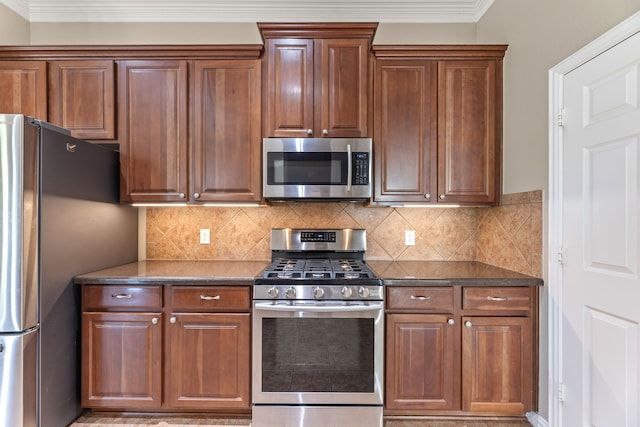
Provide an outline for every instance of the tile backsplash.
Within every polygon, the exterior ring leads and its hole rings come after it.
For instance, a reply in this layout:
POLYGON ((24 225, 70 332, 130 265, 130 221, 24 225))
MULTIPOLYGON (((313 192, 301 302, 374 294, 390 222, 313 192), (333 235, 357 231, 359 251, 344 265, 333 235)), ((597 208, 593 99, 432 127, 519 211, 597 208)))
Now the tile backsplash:
POLYGON ((344 203, 281 203, 266 207, 148 207, 146 214, 146 258, 150 260, 270 260, 269 238, 271 228, 363 228, 367 230, 367 259, 375 260, 475 260, 542 278, 542 190, 523 193, 504 195, 502 206, 490 208, 405 208, 366 207, 360 204, 344 203), (211 229, 211 245, 199 244, 199 229, 211 229), (406 246, 404 240, 405 230, 415 230, 415 246, 406 246))

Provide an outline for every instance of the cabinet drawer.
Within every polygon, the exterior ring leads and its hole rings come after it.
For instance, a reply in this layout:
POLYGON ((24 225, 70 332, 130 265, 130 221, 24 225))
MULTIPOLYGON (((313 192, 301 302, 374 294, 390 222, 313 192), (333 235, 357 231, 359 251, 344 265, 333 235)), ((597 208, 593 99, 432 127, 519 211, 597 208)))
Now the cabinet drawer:
POLYGON ((89 311, 106 310, 111 309, 160 310, 163 304, 162 293, 162 286, 131 286, 101 285, 84 285, 82 294, 84 310, 89 311))
POLYGON ((444 310, 452 310, 454 303, 454 292, 453 287, 387 287, 387 309, 394 309, 444 310))
POLYGON ((463 309, 468 309, 489 311, 494 310, 504 310, 529 311, 531 306, 531 296, 529 287, 465 287, 463 290, 463 309))
POLYGON ((249 287, 241 286, 172 286, 171 291, 172 311, 197 312, 201 312, 225 310, 250 310, 250 294, 249 287))

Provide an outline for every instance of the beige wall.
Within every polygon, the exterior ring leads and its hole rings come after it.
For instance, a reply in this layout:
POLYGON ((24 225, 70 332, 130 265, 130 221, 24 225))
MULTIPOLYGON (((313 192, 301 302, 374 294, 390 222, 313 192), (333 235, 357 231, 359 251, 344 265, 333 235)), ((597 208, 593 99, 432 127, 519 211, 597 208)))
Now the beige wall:
POLYGON ((548 174, 548 70, 564 59, 640 9, 640 0, 535 0, 497 0, 477 25, 477 42, 482 43, 506 43, 510 45, 505 58, 504 129, 504 193, 512 193, 547 188, 548 174))
POLYGON ((33 45, 47 44, 182 44, 263 44, 256 23, 108 23, 37 23, 31 23, 31 40, 33 45))
POLYGON ((0 4, 0 45, 30 45, 30 27, 28 22, 9 8, 2 4, 0 4))

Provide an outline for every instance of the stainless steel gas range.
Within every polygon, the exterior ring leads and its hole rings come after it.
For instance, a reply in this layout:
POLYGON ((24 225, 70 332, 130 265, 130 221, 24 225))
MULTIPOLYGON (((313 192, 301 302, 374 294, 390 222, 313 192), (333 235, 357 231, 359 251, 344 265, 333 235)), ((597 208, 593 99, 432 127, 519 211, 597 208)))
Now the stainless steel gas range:
POLYGON ((367 266, 365 261, 366 231, 359 229, 273 229, 271 237, 272 262, 254 283, 253 322, 253 427, 295 427, 382 427, 383 381, 383 283, 367 266))

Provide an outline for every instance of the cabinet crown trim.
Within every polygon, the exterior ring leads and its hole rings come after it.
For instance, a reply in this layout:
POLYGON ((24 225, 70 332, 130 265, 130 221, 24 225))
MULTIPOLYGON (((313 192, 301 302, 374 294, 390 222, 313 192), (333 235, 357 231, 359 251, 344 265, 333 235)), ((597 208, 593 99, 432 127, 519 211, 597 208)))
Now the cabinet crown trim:
POLYGON ((483 59, 502 59, 505 55, 508 45, 377 45, 373 44, 372 51, 377 59, 483 59))
POLYGON ((346 22, 344 23, 257 23, 258 27, 263 39, 276 38, 362 38, 372 40, 379 23, 350 23, 346 22))
POLYGON ((162 59, 258 59, 262 53, 263 45, 259 44, 245 45, 84 45, 28 46, 0 46, 0 60, 7 60, 11 59, 22 60, 33 59, 42 60, 85 59, 98 59, 103 58, 115 60, 126 59, 143 59, 147 58, 162 59))

